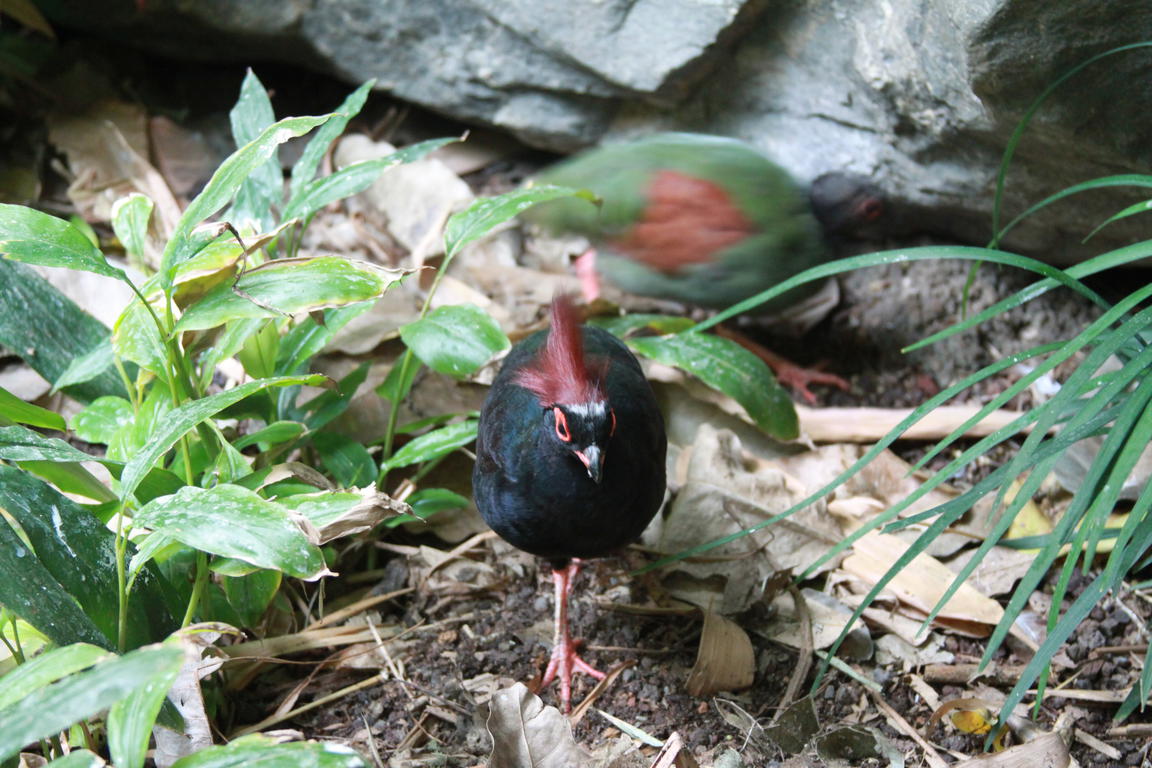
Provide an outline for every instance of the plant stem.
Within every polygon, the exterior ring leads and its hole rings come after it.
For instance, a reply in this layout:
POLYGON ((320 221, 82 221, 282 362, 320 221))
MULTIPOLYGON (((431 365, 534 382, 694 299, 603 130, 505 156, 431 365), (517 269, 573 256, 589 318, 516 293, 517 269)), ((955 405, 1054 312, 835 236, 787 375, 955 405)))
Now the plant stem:
POLYGON ((125 505, 121 503, 117 516, 117 523, 115 535, 115 551, 117 578, 118 616, 118 627, 117 648, 120 653, 125 653, 127 644, 127 632, 129 592, 126 580, 126 566, 127 536, 123 528, 125 505))
POLYGON ((193 589, 186 612, 181 624, 182 628, 190 625, 198 608, 202 593, 208 577, 208 561, 206 552, 197 551, 196 574, 193 589))
MULTIPOLYGON (((401 391, 397 393, 396 399, 390 401, 390 410, 383 442, 382 455, 385 460, 392 456, 393 446, 400 408, 407 393, 401 391)), ((410 349, 406 349, 401 358, 398 379, 401 386, 406 381, 409 367, 412 363, 414 356, 410 349)), ((382 490, 388 473, 386 466, 383 462, 376 482, 378 489, 382 490)), ((422 318, 427 308, 427 301, 421 313, 422 318)))

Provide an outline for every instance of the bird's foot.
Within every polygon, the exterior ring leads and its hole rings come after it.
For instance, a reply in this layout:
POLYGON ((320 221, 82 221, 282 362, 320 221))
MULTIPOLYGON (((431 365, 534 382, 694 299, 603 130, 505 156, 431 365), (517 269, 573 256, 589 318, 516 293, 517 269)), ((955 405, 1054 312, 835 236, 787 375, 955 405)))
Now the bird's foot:
POLYGON ((841 377, 821 370, 823 363, 819 363, 811 368, 806 368, 779 357, 780 362, 773 367, 777 379, 781 384, 794 390, 810 404, 814 404, 817 396, 808 389, 808 384, 823 384, 833 386, 845 391, 850 391, 850 383, 841 377))
POLYGON ((849 382, 839 376, 821 370, 824 362, 810 368, 805 368, 770 350, 738 331, 721 325, 716 328, 717 335, 733 340, 759 357, 772 369, 779 383, 794 390, 810 404, 815 404, 817 396, 808 389, 809 384, 825 384, 847 391, 851 390, 849 382))
POLYGON ((582 292, 585 300, 589 304, 598 298, 601 292, 600 280, 596 268, 597 252, 595 248, 589 248, 574 260, 573 264, 574 270, 581 283, 582 292))
POLYGON ((553 647, 550 660, 539 687, 543 689, 554 680, 559 680, 561 709, 566 714, 571 711, 571 683, 573 675, 577 673, 584 673, 598 680, 604 679, 606 675, 583 660, 578 653, 580 642, 565 638, 553 647))

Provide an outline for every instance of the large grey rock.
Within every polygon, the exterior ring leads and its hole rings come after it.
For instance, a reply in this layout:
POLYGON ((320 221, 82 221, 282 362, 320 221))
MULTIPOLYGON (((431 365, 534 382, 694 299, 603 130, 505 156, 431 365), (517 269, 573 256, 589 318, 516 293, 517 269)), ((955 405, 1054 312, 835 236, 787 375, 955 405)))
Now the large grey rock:
MULTIPOLYGON (((872 174, 892 197, 898 228, 942 232, 976 244, 990 240, 992 200, 999 160, 1016 124, 1034 98, 1071 67, 1114 46, 1152 38, 1152 4, 1140 0, 776 0, 503 0, 149 0, 142 10, 120 0, 44 1, 51 18, 171 54, 255 61, 261 57, 295 61, 333 72, 355 83, 375 76, 381 89, 459 119, 496 125, 539 147, 564 150, 667 128, 736 135, 758 146, 802 180, 834 168, 872 174)), ((1152 82, 1146 75, 1152 51, 1145 49, 1114 56, 1086 68, 1055 91, 1024 135, 1007 178, 1004 218, 1071 184, 1106 175, 1147 170, 1152 158, 1152 82)), ((1108 227, 1086 247, 1076 245, 1093 227, 1140 196, 1118 189, 1079 195, 1031 218, 1014 230, 1006 244, 1061 263, 1139 237, 1144 223, 1137 217, 1108 227)))

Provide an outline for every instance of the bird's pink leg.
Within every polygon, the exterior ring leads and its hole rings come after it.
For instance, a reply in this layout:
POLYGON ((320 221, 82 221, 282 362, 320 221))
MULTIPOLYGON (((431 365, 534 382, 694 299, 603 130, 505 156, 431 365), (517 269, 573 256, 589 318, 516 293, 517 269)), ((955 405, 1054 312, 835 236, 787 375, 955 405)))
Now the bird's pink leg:
POLYGON ((603 679, 606 674, 597 670, 581 659, 577 652, 578 643, 571 638, 568 625, 568 599, 573 590, 574 580, 579 570, 579 561, 573 560, 566 568, 553 570, 553 576, 555 600, 555 619, 554 642, 550 660, 544 674, 540 687, 546 687, 554 678, 559 680, 562 711, 566 713, 571 712, 571 678, 577 672, 582 672, 598 679, 603 679))
POLYGON ((764 347, 736 330, 722 326, 717 326, 716 331, 718 335, 731 339, 758 356, 772 369, 780 383, 793 389, 810 404, 816 403, 816 397, 808 388, 808 384, 824 384, 834 386, 846 391, 850 390, 850 384, 842 377, 814 368, 805 368, 764 347))
POLYGON ((596 270, 596 261, 597 253, 595 248, 589 248, 585 252, 575 259, 573 263, 574 269, 580 281, 585 301, 590 303, 599 297, 601 292, 599 276, 596 270))

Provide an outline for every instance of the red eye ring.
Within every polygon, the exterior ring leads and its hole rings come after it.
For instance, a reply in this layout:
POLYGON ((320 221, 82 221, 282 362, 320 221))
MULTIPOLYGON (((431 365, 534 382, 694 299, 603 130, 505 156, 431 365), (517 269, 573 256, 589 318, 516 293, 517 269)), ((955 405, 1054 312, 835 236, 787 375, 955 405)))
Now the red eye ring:
POLYGON ((613 436, 616 430, 617 424, 617 420, 616 415, 613 409, 609 409, 611 420, 611 424, 609 436, 613 436))
POLYGON ((554 425, 556 434, 563 442, 571 442, 571 436, 565 413, 558 407, 553 407, 555 425, 554 425))

